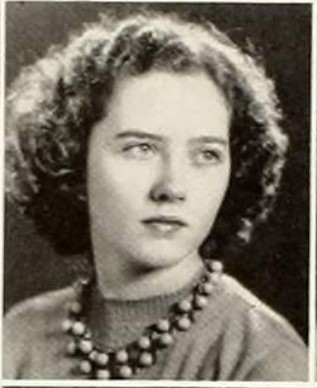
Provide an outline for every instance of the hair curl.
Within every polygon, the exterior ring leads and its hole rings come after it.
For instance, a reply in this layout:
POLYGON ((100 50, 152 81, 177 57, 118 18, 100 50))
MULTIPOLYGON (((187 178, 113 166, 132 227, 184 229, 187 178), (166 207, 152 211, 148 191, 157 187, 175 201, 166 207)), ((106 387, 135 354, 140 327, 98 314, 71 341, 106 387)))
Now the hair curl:
POLYGON ((118 77, 129 75, 135 76, 154 69, 178 72, 205 71, 223 91, 232 107, 232 123, 230 131, 232 162, 232 176, 225 200, 208 240, 214 249, 219 249, 230 241, 248 241, 255 226, 266 218, 271 209, 278 190, 287 147, 287 138, 280 127, 281 115, 273 83, 266 75, 261 65, 250 55, 238 47, 210 22, 192 23, 175 16, 145 13, 116 20, 104 15, 100 23, 88 26, 83 34, 72 39, 65 48, 52 50, 45 57, 23 71, 12 86, 7 101, 6 184, 7 192, 33 221, 40 232, 49 239, 57 251, 62 254, 77 254, 91 251, 86 186, 86 171, 87 145, 91 129, 96 122, 106 115, 106 105, 118 77))

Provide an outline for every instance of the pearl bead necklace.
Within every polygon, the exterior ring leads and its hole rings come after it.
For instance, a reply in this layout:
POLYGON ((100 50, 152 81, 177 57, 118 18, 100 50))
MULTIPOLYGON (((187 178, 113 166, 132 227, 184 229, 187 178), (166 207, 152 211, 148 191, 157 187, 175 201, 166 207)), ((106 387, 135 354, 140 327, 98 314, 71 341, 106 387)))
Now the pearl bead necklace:
POLYGON ((67 345, 66 351, 68 356, 79 358, 79 371, 85 377, 91 379, 128 379, 137 373, 139 369, 151 367, 155 362, 159 351, 172 345, 178 332, 189 330, 195 319, 196 314, 208 304, 208 298, 212 293, 215 286, 219 283, 223 271, 222 263, 218 261, 212 261, 206 265, 206 269, 199 282, 193 289, 190 295, 179 302, 171 306, 168 316, 159 320, 156 324, 145 329, 141 337, 124 348, 105 352, 93 343, 91 333, 83 319, 86 297, 91 285, 88 281, 80 280, 75 286, 77 290, 77 300, 70 305, 68 317, 63 323, 63 331, 71 337, 71 341, 67 345))

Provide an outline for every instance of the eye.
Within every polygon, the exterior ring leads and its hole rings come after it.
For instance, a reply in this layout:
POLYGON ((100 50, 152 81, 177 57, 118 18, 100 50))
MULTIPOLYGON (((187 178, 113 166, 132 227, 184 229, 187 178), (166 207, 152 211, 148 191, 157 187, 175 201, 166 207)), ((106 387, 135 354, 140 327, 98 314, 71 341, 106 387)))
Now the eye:
POLYGON ((199 165, 212 165, 217 164, 222 162, 224 158, 224 154, 221 150, 215 149, 201 149, 196 152, 195 157, 195 163, 199 165))
POLYGON ((152 144, 145 142, 141 142, 143 143, 136 143, 125 145, 122 150, 127 156, 135 158, 139 158, 143 159, 149 157, 155 153, 155 146, 152 144))

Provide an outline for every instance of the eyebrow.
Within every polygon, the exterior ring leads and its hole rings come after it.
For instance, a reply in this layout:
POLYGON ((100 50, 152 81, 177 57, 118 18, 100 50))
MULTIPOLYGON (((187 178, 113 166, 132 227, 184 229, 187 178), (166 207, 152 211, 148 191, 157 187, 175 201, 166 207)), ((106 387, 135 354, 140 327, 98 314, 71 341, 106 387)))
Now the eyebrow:
MULTIPOLYGON (((132 137, 140 139, 151 139, 156 141, 160 141, 164 140, 162 136, 155 134, 152 133, 135 130, 126 130, 126 131, 118 133, 116 136, 117 139, 123 139, 127 138, 132 137)), ((190 142, 193 143, 205 144, 208 143, 217 143, 227 147, 228 143, 228 140, 223 138, 224 137, 216 136, 212 136, 207 135, 203 136, 200 136, 196 138, 190 139, 190 142)))
POLYGON ((116 135, 117 140, 118 139, 122 139, 132 137, 142 139, 150 139, 160 141, 164 139, 161 136, 154 134, 146 132, 134 130, 126 130, 128 131, 121 132, 116 135))
POLYGON ((223 145, 223 146, 227 146, 229 142, 228 140, 222 137, 218 136, 199 136, 199 137, 192 139, 191 142, 196 143, 206 144, 207 143, 217 143, 223 145))

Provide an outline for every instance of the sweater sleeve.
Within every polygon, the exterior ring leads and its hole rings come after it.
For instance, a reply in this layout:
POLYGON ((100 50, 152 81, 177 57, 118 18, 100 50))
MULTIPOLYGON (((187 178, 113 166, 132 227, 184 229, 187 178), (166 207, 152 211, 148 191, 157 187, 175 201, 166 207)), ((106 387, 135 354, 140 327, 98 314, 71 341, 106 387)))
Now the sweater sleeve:
POLYGON ((23 366, 24 360, 27 360, 27 340, 30 336, 30 331, 31 323, 21 307, 20 306, 11 311, 5 316, 3 324, 3 378, 8 379, 18 379, 23 366))
POLYGON ((249 337, 251 351, 254 353, 254 361, 246 380, 267 381, 308 381, 308 352, 306 346, 292 327, 284 318, 262 306, 262 308, 252 308, 248 314, 248 327, 251 334, 249 337))
POLYGON ((307 381, 308 377, 308 372, 307 367, 308 363, 306 350, 302 349, 287 348, 286 346, 281 346, 273 350, 264 358, 257 363, 250 372, 246 379, 250 381, 307 381))
POLYGON ((71 288, 55 291, 32 298, 22 302, 13 307, 6 315, 3 322, 3 378, 8 379, 20 379, 30 375, 32 370, 32 376, 38 376, 43 375, 42 370, 44 359, 49 360, 51 356, 52 351, 48 351, 50 347, 56 349, 56 342, 61 342, 56 334, 62 334, 61 330, 61 325, 62 319, 65 315, 65 307, 67 303, 74 294, 71 288))
POLYGON ((306 346, 296 332, 286 320, 267 306, 235 281, 230 278, 227 284, 227 296, 226 300, 227 314, 227 319, 223 326, 222 347, 222 354, 220 360, 220 379, 242 381, 308 381, 308 354, 306 346))
POLYGON ((249 362, 249 369, 246 373, 245 378, 248 381, 307 381, 308 377, 308 354, 306 346, 294 330, 285 319, 265 307, 255 306, 249 310, 247 317, 247 328, 248 332, 245 338, 248 345, 249 353, 247 357, 249 362))

